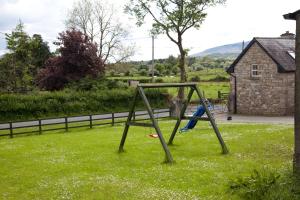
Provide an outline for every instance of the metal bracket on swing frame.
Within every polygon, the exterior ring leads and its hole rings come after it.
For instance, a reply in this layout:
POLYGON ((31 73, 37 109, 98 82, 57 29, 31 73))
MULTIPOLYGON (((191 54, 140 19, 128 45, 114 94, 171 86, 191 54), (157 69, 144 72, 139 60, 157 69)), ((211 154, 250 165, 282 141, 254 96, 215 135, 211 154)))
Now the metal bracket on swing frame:
POLYGON ((223 155, 229 152, 216 124, 210 111, 209 110, 204 98, 200 90, 197 86, 197 83, 162 83, 158 84, 138 84, 135 94, 132 106, 129 113, 125 126, 119 148, 119 152, 124 152, 124 146, 127 136, 130 125, 131 126, 154 127, 164 151, 166 155, 166 163, 173 163, 174 161, 172 156, 169 150, 168 145, 172 145, 178 129, 182 120, 186 119, 190 119, 192 118, 197 120, 210 121, 211 124, 221 146, 223 155), (160 129, 154 115, 153 111, 149 102, 145 94, 144 89, 149 88, 163 88, 165 87, 174 87, 178 88, 182 87, 186 87, 190 88, 190 90, 187 97, 187 101, 183 105, 181 110, 175 126, 170 137, 167 145, 160 129), (194 92, 195 91, 199 98, 200 102, 204 107, 207 118, 192 117, 184 116, 184 114, 194 92), (151 124, 147 123, 140 123, 132 121, 133 115, 137 101, 138 95, 142 98, 147 110, 150 117, 151 124))

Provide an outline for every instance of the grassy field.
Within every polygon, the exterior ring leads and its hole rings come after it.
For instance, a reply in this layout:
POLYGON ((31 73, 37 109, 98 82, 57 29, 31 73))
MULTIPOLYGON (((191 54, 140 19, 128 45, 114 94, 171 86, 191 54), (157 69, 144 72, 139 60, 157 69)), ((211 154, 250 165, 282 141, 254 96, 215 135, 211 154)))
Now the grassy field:
MULTIPOLYGON (((200 89, 205 92, 204 93, 206 98, 217 98, 218 92, 218 91, 225 92, 229 92, 230 90, 230 85, 228 80, 228 82, 224 82, 208 81, 215 78, 218 76, 227 77, 229 76, 225 71, 224 69, 204 69, 206 70, 188 72, 188 76, 189 78, 197 76, 200 77, 201 80, 198 85, 200 89)), ((147 76, 136 76, 132 77, 124 76, 122 77, 108 77, 109 79, 128 80, 151 80, 151 78, 147 76)), ((179 82, 179 77, 177 76, 166 76, 164 77, 157 77, 154 79, 162 79, 164 83, 179 82)), ((172 96, 177 96, 178 90, 175 88, 169 88, 168 90, 169 94, 174 95, 172 96)), ((194 93, 193 100, 197 99, 196 93, 195 95, 194 93)))
MULTIPOLYGON (((229 76, 224 69, 223 69, 217 68, 219 69, 206 69, 199 71, 193 71, 187 72, 188 78, 199 76, 200 80, 203 81, 208 81, 217 77, 218 76, 229 77, 229 76)), ((151 77, 147 76, 141 76, 135 75, 137 76, 130 76, 112 77, 108 77, 109 79, 128 80, 133 80, 131 79, 138 80, 143 80, 147 79, 151 80, 151 77)), ((178 74, 178 76, 159 76, 155 78, 157 79, 161 79, 165 82, 179 82, 180 79, 178 74)))
MULTIPOLYGON (((229 92, 230 90, 230 86, 228 82, 200 82, 198 85, 198 86, 202 92, 203 91, 206 98, 211 98, 216 99, 218 96, 218 91, 225 92, 229 92)), ((176 88, 168 88, 168 93, 172 95, 172 96, 176 96, 178 92, 178 89, 176 88)), ((191 100, 195 100, 199 98, 198 97, 195 92, 191 100)), ((186 96, 188 91, 189 90, 185 90, 186 96)))
MULTIPOLYGON (((147 128, 130 128, 125 147, 126 152, 118 155, 117 150, 124 126, 110 126, 91 129, 73 129, 67 133, 61 132, 55 132, 37 136, 19 137, 12 139, 0 139, 0 198, 5 200, 14 199, 181 199, 214 199, 218 200, 239 199, 241 198, 229 192, 229 182, 241 176, 247 176, 254 170, 268 169, 277 172, 287 171, 291 170, 292 160, 293 130, 291 125, 243 124, 219 124, 220 129, 226 143, 230 150, 230 154, 226 155, 220 154, 221 150, 216 138, 207 122, 201 122, 195 129, 188 133, 178 135, 170 149, 176 162, 174 165, 161 164, 165 156, 158 140, 146 136, 154 130, 147 128)), ((174 122, 168 121, 160 121, 163 133, 168 137, 174 122)))

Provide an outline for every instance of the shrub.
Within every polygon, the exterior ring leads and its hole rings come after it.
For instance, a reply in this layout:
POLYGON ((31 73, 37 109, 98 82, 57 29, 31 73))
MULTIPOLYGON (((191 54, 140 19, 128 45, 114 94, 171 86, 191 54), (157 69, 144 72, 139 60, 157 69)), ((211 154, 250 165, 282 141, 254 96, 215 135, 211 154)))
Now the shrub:
POLYGON ((110 89, 120 89, 124 88, 124 89, 128 88, 128 84, 126 82, 115 80, 107 80, 106 85, 107 88, 110 89))
POLYGON ((97 55, 97 48, 95 44, 86 36, 82 32, 74 30, 68 30, 59 34, 57 46, 59 44, 59 56, 56 56, 47 60, 43 69, 40 70, 37 77, 38 86, 43 89, 51 91, 63 89, 67 83, 75 80, 79 80, 87 76, 91 76, 95 78, 104 74, 104 65, 101 59, 97 55))
POLYGON ((115 73, 116 74, 114 70, 112 70, 109 72, 109 76, 113 77, 114 75, 115 77, 115 73))
POLYGON ((196 76, 190 78, 190 81, 193 82, 200 82, 200 77, 196 75, 196 76))
POLYGON ((109 89, 124 89, 128 88, 128 84, 125 82, 120 80, 114 79, 113 80, 100 78, 96 79, 86 77, 78 81, 74 81, 69 84, 68 84, 67 88, 72 90, 79 91, 95 91, 109 89))
POLYGON ((127 76, 131 76, 131 72, 130 71, 126 71, 124 75, 127 76))
POLYGON ((205 69, 202 67, 196 67, 196 71, 201 71, 205 69))
POLYGON ((284 175, 283 177, 278 173, 271 172, 266 170, 260 171, 254 170, 250 176, 246 177, 240 177, 230 183, 230 191, 234 194, 236 194, 246 200, 274 200, 272 199, 280 200, 284 200, 288 199, 291 200, 295 200, 300 198, 299 191, 295 190, 296 180, 291 177, 284 175))
POLYGON ((157 78, 156 80, 155 78, 155 83, 163 83, 164 82, 162 78, 157 78))
MULTIPOLYGON (((77 115, 94 114, 112 112, 121 112, 129 110, 129 105, 131 105, 135 90, 131 88, 125 89, 109 89, 90 91, 75 91, 70 89, 68 90, 52 92, 39 92, 25 95, 19 94, 5 94, 0 96, 0 121, 6 121, 27 120, 39 118, 54 117, 59 117, 69 115, 77 115)), ((146 94, 153 107, 158 108, 166 107, 167 105, 166 96, 163 90, 145 90, 146 94)), ((144 109, 144 105, 139 98, 138 103, 138 109, 144 109)))
POLYGON ((143 69, 138 73, 142 76, 147 76, 148 75, 148 71, 144 69, 143 69))
POLYGON ((214 82, 224 82, 229 81, 229 78, 224 76, 218 75, 217 76, 209 80, 209 81, 214 82))
POLYGON ((151 82, 151 78, 145 78, 143 79, 139 79, 137 80, 141 83, 150 83, 151 82))

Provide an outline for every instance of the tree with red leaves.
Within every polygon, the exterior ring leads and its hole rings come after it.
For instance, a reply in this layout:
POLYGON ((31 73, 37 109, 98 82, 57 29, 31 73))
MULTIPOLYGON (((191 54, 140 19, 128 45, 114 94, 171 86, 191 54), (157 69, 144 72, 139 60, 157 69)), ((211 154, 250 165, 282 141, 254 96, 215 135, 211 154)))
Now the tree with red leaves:
POLYGON ((58 52, 61 55, 48 59, 45 65, 44 69, 40 70, 37 78, 39 87, 50 91, 63 89, 66 84, 72 81, 80 80, 82 78, 89 76, 95 78, 104 75, 104 65, 101 59, 97 55, 97 49, 96 44, 92 43, 89 38, 79 31, 72 29, 65 32, 60 33, 58 38, 59 42, 54 43, 59 46, 58 52))

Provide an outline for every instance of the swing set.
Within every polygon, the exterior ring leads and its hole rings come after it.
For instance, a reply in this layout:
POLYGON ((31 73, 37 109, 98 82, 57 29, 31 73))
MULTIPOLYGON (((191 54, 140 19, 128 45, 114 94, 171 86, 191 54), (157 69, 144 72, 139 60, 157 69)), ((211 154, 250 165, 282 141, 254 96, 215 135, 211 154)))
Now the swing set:
POLYGON ((166 156, 165 163, 173 163, 174 161, 169 149, 167 145, 172 145, 178 129, 182 120, 188 120, 192 119, 198 121, 209 121, 217 137, 222 149, 222 153, 226 154, 229 152, 216 124, 214 119, 202 94, 197 86, 197 83, 161 83, 157 84, 138 84, 136 90, 132 106, 127 119, 123 133, 119 148, 120 153, 124 151, 124 145, 127 137, 128 131, 130 126, 136 126, 149 127, 154 128, 162 146, 166 156), (144 89, 151 88, 165 88, 167 87, 180 88, 185 87, 190 88, 187 98, 183 103, 180 113, 174 128, 167 144, 163 136, 150 104, 145 94, 144 89), (194 92, 198 95, 200 102, 204 109, 207 117, 189 116, 185 116, 185 112, 187 107, 190 102, 194 92), (138 96, 141 97, 145 105, 149 115, 151 123, 145 123, 137 122, 133 120, 133 115, 137 101, 138 96))

